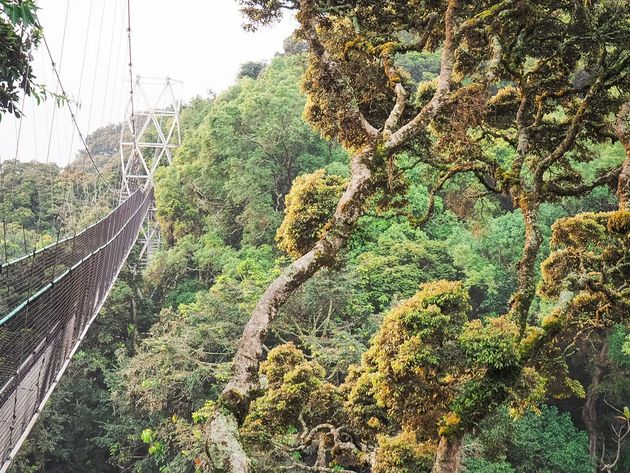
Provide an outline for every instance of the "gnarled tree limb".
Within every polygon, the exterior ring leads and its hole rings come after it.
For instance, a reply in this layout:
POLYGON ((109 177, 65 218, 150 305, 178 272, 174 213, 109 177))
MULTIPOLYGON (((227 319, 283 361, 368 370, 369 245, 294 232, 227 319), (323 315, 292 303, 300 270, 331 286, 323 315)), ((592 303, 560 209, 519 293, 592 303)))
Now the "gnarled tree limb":
POLYGON ((337 208, 329 224, 329 229, 324 237, 320 239, 310 251, 296 260, 277 278, 272 282, 260 299, 243 331, 234 359, 232 375, 221 396, 221 402, 240 418, 248 406, 250 393, 258 387, 258 363, 263 351, 262 346, 268 331, 270 322, 274 319, 280 306, 284 304, 291 294, 319 269, 334 260, 337 253, 346 243, 357 220, 362 214, 365 202, 375 189, 376 183, 369 165, 374 153, 373 147, 367 147, 352 158, 350 181, 338 204, 337 208))
POLYGON ((455 35, 455 15, 458 4, 458 0, 449 0, 448 6, 445 15, 445 38, 442 52, 440 70, 438 78, 436 91, 431 99, 420 111, 414 118, 395 132, 386 142, 386 149, 394 151, 417 136, 430 120, 434 118, 443 105, 450 90, 453 68, 454 54, 456 46, 455 35))

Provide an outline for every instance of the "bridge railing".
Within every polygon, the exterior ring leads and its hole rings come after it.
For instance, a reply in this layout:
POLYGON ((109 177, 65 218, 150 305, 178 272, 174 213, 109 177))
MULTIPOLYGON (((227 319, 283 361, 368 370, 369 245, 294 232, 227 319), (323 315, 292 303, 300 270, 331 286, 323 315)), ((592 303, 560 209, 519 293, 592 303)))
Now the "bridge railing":
POLYGON ((121 216, 127 215, 130 209, 136 209, 143 198, 142 193, 136 192, 103 219, 73 236, 50 245, 18 259, 0 266, 0 319, 10 311, 47 284, 51 282, 58 276, 108 241, 124 222, 121 216))
POLYGON ((4 472, 33 424, 103 303, 136 240, 143 221, 153 201, 152 191, 145 193, 138 191, 105 218, 76 236, 2 268, 4 275, 12 275, 16 281, 28 280, 29 291, 24 288, 23 282, 16 283, 10 277, 4 280, 9 288, 5 295, 15 306, 0 319, 0 473, 4 472))

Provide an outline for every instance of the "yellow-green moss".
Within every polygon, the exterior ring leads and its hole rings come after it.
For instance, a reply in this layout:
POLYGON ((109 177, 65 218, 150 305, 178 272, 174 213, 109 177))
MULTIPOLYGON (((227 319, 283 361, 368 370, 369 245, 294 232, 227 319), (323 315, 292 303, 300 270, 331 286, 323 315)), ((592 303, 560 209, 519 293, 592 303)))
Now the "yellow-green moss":
POLYGON ((467 313, 470 309, 467 292, 459 282, 439 281, 422 285, 415 295, 390 311, 386 316, 381 328, 372 340, 370 348, 364 355, 361 369, 352 376, 348 383, 351 387, 350 395, 346 406, 351 417, 365 424, 380 428, 386 424, 379 414, 384 409, 389 417, 417 435, 434 435, 437 431, 437 422, 452 399, 454 392, 451 386, 455 379, 451 374, 451 370, 455 369, 458 337, 467 319, 467 313))
POLYGON ((435 443, 431 441, 427 442, 418 442, 414 434, 408 431, 404 431, 394 437, 384 436, 379 436, 374 467, 373 466, 372 473, 427 473, 431 470, 437 447, 435 443))
POLYGON ((266 376, 270 386, 277 387, 284 381, 284 376, 297 366, 307 361, 302 351, 297 348, 292 342, 279 346, 270 351, 266 360, 261 363, 260 368, 260 373, 266 376))
POLYGON ((326 174, 325 170, 319 170, 313 173, 297 177, 294 182, 291 190, 286 198, 285 218, 277 232, 276 237, 279 248, 285 251, 292 257, 296 259, 309 251, 325 232, 326 224, 332 216, 345 186, 346 180, 339 176, 326 174))
POLYGON ((510 390, 510 415, 515 418, 521 417, 528 411, 538 412, 538 407, 547 397, 547 393, 548 378, 532 367, 526 367, 521 371, 521 375, 518 381, 510 390))
POLYGON ((461 427, 461 418, 458 414, 453 412, 450 412, 443 416, 439 424, 439 434, 442 436, 449 436, 458 433, 461 427))
POLYGON ((276 347, 271 351, 266 361, 261 364, 260 372, 267 377, 269 384, 265 393, 253 401, 242 428, 242 434, 250 438, 256 438, 279 433, 291 426, 299 425, 299 417, 303 414, 305 407, 311 405, 311 411, 313 394, 321 391, 325 376, 325 370, 315 361, 307 361, 303 353, 291 343, 276 347))
POLYGON ((549 257, 541 264, 542 280, 538 290, 541 295, 553 301, 560 298, 561 293, 565 293, 571 300, 565 300, 550 314, 543 320, 542 326, 547 332, 559 330, 565 324, 581 329, 588 325, 602 327, 621 322, 626 318, 630 301, 622 289, 630 277, 627 266, 619 263, 630 259, 630 212, 623 210, 618 212, 596 213, 589 212, 558 220, 552 227, 551 250, 549 257))
POLYGON ((519 331, 518 325, 507 316, 488 318, 485 323, 478 319, 467 323, 459 339, 464 351, 473 364, 499 369, 517 365, 520 360, 520 354, 518 349, 519 331))
POLYGON ((630 210, 619 210, 611 213, 608 219, 608 229, 612 232, 623 234, 628 234, 630 231, 630 210))

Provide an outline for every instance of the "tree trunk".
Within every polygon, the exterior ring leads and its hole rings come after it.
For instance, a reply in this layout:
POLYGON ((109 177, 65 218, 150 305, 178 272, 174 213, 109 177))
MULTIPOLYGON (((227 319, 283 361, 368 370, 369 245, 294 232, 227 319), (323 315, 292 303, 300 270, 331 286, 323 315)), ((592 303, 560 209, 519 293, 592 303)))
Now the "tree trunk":
POLYGON ((431 473, 459 473, 461 466, 461 461, 463 446, 463 438, 459 437, 450 438, 442 436, 439 442, 435 461, 431 473))
MULTIPOLYGON (((278 310, 296 290, 318 270, 334 260, 339 250, 345 246, 358 219, 363 213, 366 200, 375 190, 377 183, 373 176, 370 166, 374 153, 374 147, 368 147, 354 155, 351 161, 351 176, 350 181, 340 200, 327 232, 310 251, 295 261, 277 278, 272 282, 260 299, 244 329, 234 358, 231 378, 220 396, 219 403, 221 407, 210 422, 206 431, 210 443, 215 440, 232 445, 238 444, 238 429, 226 429, 221 426, 234 425, 246 415, 252 394, 259 386, 258 372, 259 362, 263 352, 263 343, 268 332, 270 324, 276 316, 278 310), (223 437, 231 436, 229 441, 223 437)), ((224 471, 232 473, 249 473, 251 469, 241 448, 233 450, 225 448, 212 452, 216 464, 225 465, 224 471)))
POLYGON ((215 414, 206 431, 206 454, 210 461, 212 473, 246 473, 251 471, 249 459, 241 444, 238 429, 238 423, 235 417, 223 414, 219 409, 215 414))
POLYGON ((619 176, 617 193, 619 201, 619 210, 630 210, 630 143, 625 147, 626 151, 626 158, 622 166, 621 172, 619 176))
POLYGON ((630 102, 626 102, 622 107, 617 117, 616 130, 617 135, 625 150, 626 158, 622 166, 621 172, 619 176, 617 193, 618 197, 620 210, 630 210, 630 123, 630 102))
POLYGON ((599 458, 599 444, 602 438, 598 423, 597 404, 599 393, 599 387, 605 373, 605 367, 607 362, 608 342, 607 334, 605 340, 598 356, 593 357, 593 369, 591 374, 591 378, 582 412, 582 418, 589 436, 589 452, 592 458, 597 462, 599 458))
POLYGON ((539 204, 537 201, 529 202, 522 198, 519 206, 522 210, 525 224, 525 240, 521 258, 519 262, 518 271, 518 288, 516 293, 513 298, 510 311, 519 324, 522 334, 526 327, 530 307, 535 295, 535 278, 536 260, 542 241, 542 234, 540 229, 538 212, 539 208, 539 204))

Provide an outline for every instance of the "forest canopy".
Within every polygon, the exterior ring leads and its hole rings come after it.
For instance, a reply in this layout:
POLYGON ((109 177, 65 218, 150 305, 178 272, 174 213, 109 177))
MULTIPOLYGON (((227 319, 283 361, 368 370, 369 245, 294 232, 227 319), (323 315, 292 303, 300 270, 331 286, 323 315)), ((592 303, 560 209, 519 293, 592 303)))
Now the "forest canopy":
MULTIPOLYGON (((125 271, 68 375, 11 471, 39 471, 152 472, 556 473, 625 472, 630 468, 630 286, 630 12, 625 1, 405 1, 241 0, 249 30, 273 23, 290 10, 300 23, 297 33, 285 42, 285 52, 266 62, 244 63, 233 86, 217 96, 192 99, 181 112, 182 143, 171 166, 160 168, 156 180, 157 215, 165 243, 144 272, 125 271)), ((57 205, 36 199, 37 182, 61 186, 73 173, 26 164, 8 208, 12 224, 30 228, 33 214, 46 214, 45 229, 55 228, 57 205)), ((92 146, 106 146, 110 135, 105 129, 91 139, 92 146)), ((82 188, 71 187, 80 208, 82 188)), ((102 158, 116 159, 114 148, 102 158)))

